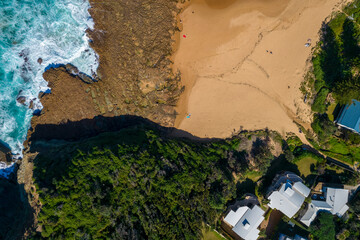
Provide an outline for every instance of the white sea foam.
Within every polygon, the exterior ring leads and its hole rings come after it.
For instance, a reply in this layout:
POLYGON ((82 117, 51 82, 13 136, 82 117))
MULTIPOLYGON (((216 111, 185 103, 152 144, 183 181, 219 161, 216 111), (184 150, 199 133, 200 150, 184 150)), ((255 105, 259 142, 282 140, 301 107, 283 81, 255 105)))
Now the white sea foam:
MULTIPOLYGON (((88 12, 90 5, 87 0, 0 0, 0 139, 9 145, 14 155, 22 156, 23 145, 33 112, 37 109, 42 110, 42 104, 37 97, 39 92, 48 90, 48 86, 42 75, 46 67, 52 64, 63 64, 72 63, 81 71, 91 76, 98 68, 98 57, 89 44, 89 40, 85 32, 88 28, 93 29, 94 23, 88 12), (25 100, 25 106, 16 101, 20 91, 25 100), (38 63, 38 58, 42 58, 42 65, 38 63), (30 104, 34 107, 29 109, 30 104)), ((5 167, 0 164, 0 169, 5 167)))
POLYGON ((13 171, 14 171, 15 165, 14 163, 13 163, 9 165, 6 164, 2 162, 0 162, 0 177, 7 178, 8 178, 13 171))

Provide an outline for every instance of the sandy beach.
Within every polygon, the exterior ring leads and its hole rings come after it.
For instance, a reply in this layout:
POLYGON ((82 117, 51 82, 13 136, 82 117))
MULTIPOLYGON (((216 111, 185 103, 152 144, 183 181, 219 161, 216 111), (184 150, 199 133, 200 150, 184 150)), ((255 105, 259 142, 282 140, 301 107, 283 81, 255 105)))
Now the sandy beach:
POLYGON ((179 114, 175 122, 176 127, 200 137, 229 137, 233 132, 242 129, 252 130, 266 128, 278 131, 284 135, 288 132, 295 132, 304 140, 304 136, 299 131, 295 121, 308 128, 311 121, 311 108, 304 103, 302 94, 299 89, 308 65, 307 61, 315 44, 318 40, 318 33, 323 21, 345 1, 339 0, 235 0, 218 1, 214 0, 193 0, 180 16, 180 25, 181 31, 178 49, 174 57, 174 70, 180 70, 182 77, 182 83, 186 88, 184 93, 181 97, 176 110, 179 114), (309 48, 304 45, 310 43, 309 48))

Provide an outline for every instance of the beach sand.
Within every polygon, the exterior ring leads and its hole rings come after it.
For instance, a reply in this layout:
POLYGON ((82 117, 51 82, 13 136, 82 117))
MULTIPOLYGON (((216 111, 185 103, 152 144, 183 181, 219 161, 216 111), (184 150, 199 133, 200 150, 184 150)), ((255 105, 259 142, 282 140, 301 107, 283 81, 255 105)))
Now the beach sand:
POLYGON ((174 71, 180 70, 182 78, 182 84, 186 87, 176 109, 179 114, 176 119, 175 126, 199 137, 229 137, 233 133, 242 129, 252 130, 267 128, 278 131, 284 136, 287 132, 294 132, 305 140, 294 121, 301 124, 306 128, 310 128, 311 116, 310 106, 304 103, 302 94, 299 89, 309 65, 307 61, 310 56, 312 48, 318 40, 318 33, 324 20, 344 2, 340 0, 222 0, 193 0, 180 16, 180 42, 174 57, 174 71), (304 46, 311 38, 311 47, 304 46))

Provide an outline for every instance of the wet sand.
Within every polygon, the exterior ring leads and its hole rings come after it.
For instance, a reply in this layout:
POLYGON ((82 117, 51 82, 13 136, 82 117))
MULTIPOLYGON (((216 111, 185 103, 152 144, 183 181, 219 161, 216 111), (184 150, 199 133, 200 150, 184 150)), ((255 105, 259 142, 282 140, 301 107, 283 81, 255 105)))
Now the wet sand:
POLYGON ((339 0, 239 0, 193 0, 180 16, 181 24, 180 42, 174 58, 174 70, 179 70, 182 75, 182 82, 186 87, 185 92, 181 97, 176 110, 179 114, 174 126, 200 137, 227 137, 242 128, 250 130, 268 128, 278 131, 284 135, 288 132, 295 132, 304 140, 304 135, 300 134, 294 120, 309 128, 311 119, 311 111, 309 106, 303 102, 303 97, 299 89, 307 68, 307 60, 311 53, 312 48, 318 40, 318 32, 323 21, 345 1, 339 0), (311 39, 311 47, 304 47, 309 39, 311 39))

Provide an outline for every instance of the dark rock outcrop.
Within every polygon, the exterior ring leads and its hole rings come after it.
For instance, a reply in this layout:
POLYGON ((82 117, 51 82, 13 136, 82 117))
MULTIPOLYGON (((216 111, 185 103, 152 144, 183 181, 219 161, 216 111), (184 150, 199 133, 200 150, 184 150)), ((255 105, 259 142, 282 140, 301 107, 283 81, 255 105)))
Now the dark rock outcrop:
POLYGON ((66 64, 65 67, 66 73, 67 71, 70 75, 80 77, 78 78, 84 82, 84 83, 91 84, 91 83, 99 81, 99 77, 95 74, 91 77, 84 73, 79 71, 77 67, 71 64, 66 64))
POLYGON ((6 162, 4 163, 8 164, 12 161, 11 154, 11 150, 5 143, 0 140, 0 162, 6 162))
POLYGON ((20 91, 19 92, 17 98, 17 102, 23 105, 25 105, 26 99, 26 97, 21 94, 24 92, 20 91))

